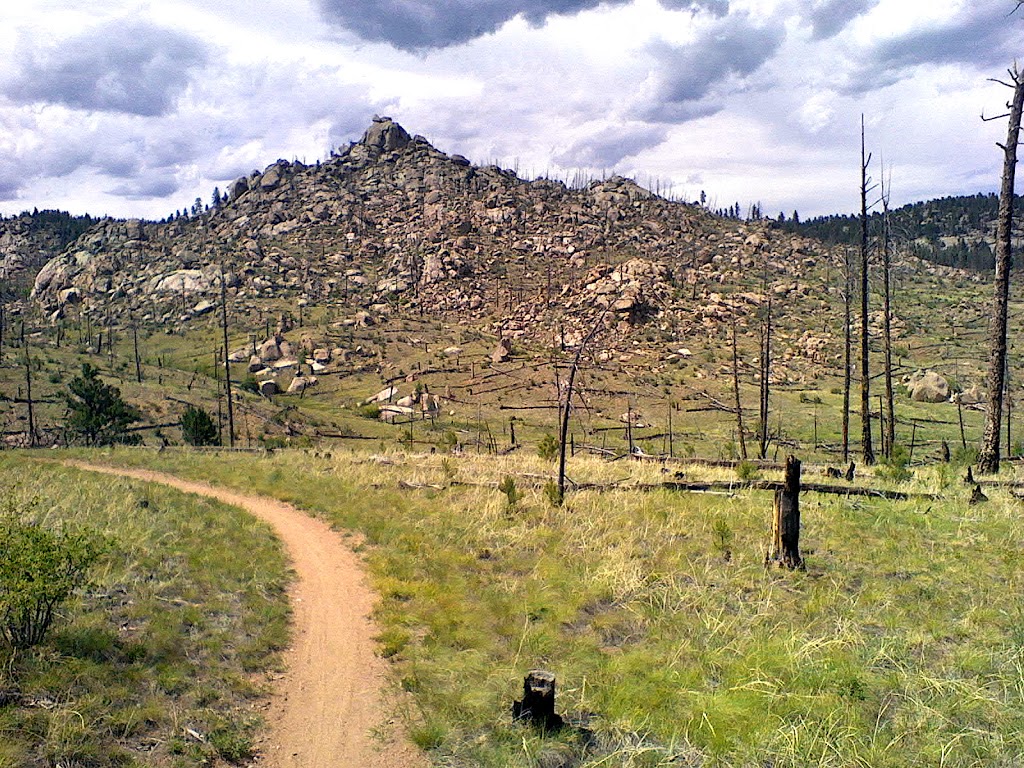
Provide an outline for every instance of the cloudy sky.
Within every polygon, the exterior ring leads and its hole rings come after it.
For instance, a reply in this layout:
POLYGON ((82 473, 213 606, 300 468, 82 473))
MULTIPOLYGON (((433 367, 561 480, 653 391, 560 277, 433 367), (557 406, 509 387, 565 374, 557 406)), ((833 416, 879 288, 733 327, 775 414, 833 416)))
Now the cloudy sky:
POLYGON ((5 0, 0 11, 0 166, 0 213, 11 214, 35 207, 158 219, 279 158, 314 161, 361 135, 375 114, 389 115, 446 152, 514 168, 524 177, 619 173, 692 201, 703 191, 717 207, 760 201, 766 213, 799 210, 803 217, 857 208, 860 114, 865 114, 869 150, 891 170, 894 203, 997 189, 1006 123, 979 119, 1003 114, 1010 91, 988 79, 999 78, 1024 50, 1024 8, 1011 16, 1016 0, 215 0, 5 0))

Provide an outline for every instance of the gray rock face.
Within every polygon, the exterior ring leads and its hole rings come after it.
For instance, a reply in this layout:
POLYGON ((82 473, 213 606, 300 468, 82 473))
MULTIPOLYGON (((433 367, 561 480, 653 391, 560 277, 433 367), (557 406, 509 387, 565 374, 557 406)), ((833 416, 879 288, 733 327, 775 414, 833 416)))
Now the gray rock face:
POLYGON ((386 117, 375 117, 372 124, 363 137, 360 143, 366 146, 386 151, 393 151, 404 147, 412 141, 411 136, 399 125, 386 117))
POLYGON ((908 391, 912 400, 916 402, 938 403, 947 401, 949 397, 949 386, 946 379, 934 371, 926 371, 914 375, 907 385, 908 391))
POLYGON ((512 352, 512 342, 507 338, 502 338, 492 353, 491 357, 492 363, 501 363, 506 362, 511 358, 512 352))
POLYGON ((293 379, 287 390, 287 394, 300 394, 310 387, 315 386, 317 382, 317 378, 313 376, 296 376, 293 379))
POLYGON ((192 315, 198 317, 208 314, 214 311, 216 307, 214 303, 208 300, 202 300, 195 305, 192 309, 192 315))

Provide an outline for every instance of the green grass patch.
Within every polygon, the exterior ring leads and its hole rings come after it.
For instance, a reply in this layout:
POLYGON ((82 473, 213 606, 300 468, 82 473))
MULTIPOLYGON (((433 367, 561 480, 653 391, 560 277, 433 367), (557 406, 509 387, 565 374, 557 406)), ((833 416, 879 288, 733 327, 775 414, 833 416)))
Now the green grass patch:
POLYGON ((252 752, 252 739, 259 724, 252 705, 267 693, 264 672, 277 667, 288 634, 287 565, 281 548, 265 526, 240 510, 158 486, 96 475, 8 454, 0 456, 0 483, 25 503, 35 497, 35 520, 43 525, 68 524, 99 531, 110 545, 87 587, 65 605, 42 645, 15 654, 0 646, 0 767, 66 766, 193 765, 244 761, 252 752), (205 744, 187 735, 186 728, 205 736, 205 744))

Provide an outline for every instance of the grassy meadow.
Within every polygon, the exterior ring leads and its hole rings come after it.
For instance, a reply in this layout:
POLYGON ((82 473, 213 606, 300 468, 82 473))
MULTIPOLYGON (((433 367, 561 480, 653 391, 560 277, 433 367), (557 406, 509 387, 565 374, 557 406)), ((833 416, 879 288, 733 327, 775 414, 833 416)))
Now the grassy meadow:
POLYGON ((0 764, 1 768, 218 765, 245 763, 253 752, 269 675, 280 664, 278 654, 288 637, 287 566, 283 551, 266 526, 237 509, 158 486, 101 476, 7 453, 0 455, 0 487, 16 508, 41 525, 89 529, 106 541, 106 554, 92 571, 92 581, 78 598, 66 603, 43 645, 15 653, 0 644, 0 764))
MULTIPOLYGON (((763 565, 769 535, 770 495, 744 489, 731 494, 685 494, 631 487, 666 477, 659 465, 577 458, 569 466, 574 481, 608 486, 572 493, 562 509, 550 506, 542 489, 552 464, 524 454, 506 457, 307 451, 219 455, 120 449, 79 456, 116 464, 145 466, 287 500, 362 536, 362 550, 379 594, 380 653, 392 662, 394 683, 413 694, 414 710, 402 712, 414 739, 438 766, 875 766, 1014 766, 1024 750, 1024 613, 1020 606, 1024 526, 1016 498, 990 488, 991 502, 968 507, 962 466, 917 467, 899 489, 942 495, 899 502, 806 493, 802 498, 804 571, 787 572, 763 565), (589 729, 542 735, 511 720, 510 710, 529 668, 546 667, 559 677, 558 711, 589 729), (496 486, 511 476, 521 497, 513 503, 496 486)), ((735 471, 685 468, 689 479, 735 479, 735 471)), ((861 483, 896 488, 882 471, 861 483)))

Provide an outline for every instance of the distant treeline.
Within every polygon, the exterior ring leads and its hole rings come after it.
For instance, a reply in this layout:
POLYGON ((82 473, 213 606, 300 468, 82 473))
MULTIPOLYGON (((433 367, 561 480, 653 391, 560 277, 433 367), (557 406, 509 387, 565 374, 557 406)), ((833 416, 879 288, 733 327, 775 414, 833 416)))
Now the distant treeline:
MULTIPOLYGON (((949 197, 906 205, 889 212, 891 233, 895 244, 922 258, 943 265, 974 270, 990 270, 995 267, 992 246, 998 206, 998 195, 990 193, 967 196, 949 197)), ((780 215, 775 224, 782 229, 835 244, 857 245, 860 240, 860 221, 857 215, 832 215, 803 220, 795 213, 789 220, 780 215)), ((877 241, 882 232, 882 212, 874 211, 869 216, 869 236, 877 241)), ((1016 197, 1015 210, 1021 211, 1021 196, 1016 197)))

